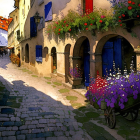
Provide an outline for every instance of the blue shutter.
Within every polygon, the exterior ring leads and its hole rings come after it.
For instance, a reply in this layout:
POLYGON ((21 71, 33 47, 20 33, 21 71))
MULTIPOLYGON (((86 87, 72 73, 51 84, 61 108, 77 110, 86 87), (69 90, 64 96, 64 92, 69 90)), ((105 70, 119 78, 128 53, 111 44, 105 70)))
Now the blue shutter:
POLYGON ((122 39, 118 38, 114 41, 114 55, 115 65, 117 69, 119 65, 119 69, 122 69, 122 60, 121 47, 121 40, 122 39))
POLYGON ((36 45, 36 61, 38 62, 42 62, 42 46, 40 45, 36 45))
POLYGON ((46 5, 45 6, 45 21, 53 20, 52 19, 52 2, 50 2, 46 5))
POLYGON ((110 69, 113 70, 113 42, 108 42, 110 41, 106 42, 106 43, 103 48, 102 55, 102 64, 103 76, 106 76, 106 69, 107 69, 109 73, 110 69))
POLYGON ((37 36, 37 29, 34 17, 31 17, 30 20, 30 37, 34 37, 37 36))

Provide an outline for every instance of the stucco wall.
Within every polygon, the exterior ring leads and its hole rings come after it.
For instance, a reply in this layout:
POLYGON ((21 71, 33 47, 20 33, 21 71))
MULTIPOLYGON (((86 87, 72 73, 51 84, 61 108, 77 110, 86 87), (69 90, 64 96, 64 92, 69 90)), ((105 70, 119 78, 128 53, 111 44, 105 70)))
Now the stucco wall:
MULTIPOLYGON (((96 76, 95 75, 97 68, 99 69, 101 75, 102 71, 102 59, 101 55, 103 46, 109 37, 120 35, 127 39, 132 45, 135 49, 140 42, 137 37, 132 39, 131 33, 127 33, 126 29, 119 28, 115 30, 118 32, 114 32, 110 30, 109 31, 104 33, 99 32, 96 32, 96 36, 92 36, 90 31, 82 32, 78 34, 78 39, 74 39, 68 38, 64 40, 65 41, 59 39, 57 35, 56 37, 54 36, 51 40, 45 33, 45 28, 42 29, 37 31, 37 36, 32 38, 30 38, 30 17, 34 16, 34 15, 38 10, 40 16, 44 16, 44 5, 45 5, 50 1, 48 0, 44 0, 44 3, 39 6, 38 5, 38 1, 35 1, 35 2, 32 8, 30 8, 26 15, 26 20, 20 22, 25 23, 24 26, 20 26, 25 28, 24 29, 25 35, 27 40, 21 42, 21 47, 23 47, 25 53, 25 46, 28 42, 29 46, 29 61, 31 62, 24 64, 34 71, 39 74, 45 76, 49 75, 51 72, 52 59, 51 58, 51 51, 52 47, 56 47, 57 57, 57 73, 64 75, 65 75, 65 57, 64 53, 65 47, 68 43, 69 44, 71 45, 70 52, 70 56, 74 57, 73 56, 73 53, 75 49, 76 46, 77 48, 79 44, 75 45, 75 44, 79 38, 83 37, 88 38, 90 45, 90 72, 92 76, 96 76), (44 57, 42 63, 37 63, 35 60, 36 56, 35 51, 36 53, 36 48, 35 50, 36 45, 42 45, 44 49, 47 45, 49 52, 48 50, 49 58, 48 56, 48 61, 46 62, 44 57)), ((54 18, 56 14, 59 15, 61 11, 65 14, 67 13, 69 9, 77 10, 77 5, 81 3, 81 0, 76 0, 78 1, 72 0, 52 0, 53 6, 53 16, 54 18)), ((99 7, 105 9, 103 8, 109 9, 111 5, 108 1, 101 2, 103 1, 94 0, 94 6, 99 7)), ((45 26, 47 26, 48 22, 45 22, 45 26)), ((77 60, 73 62, 76 64, 78 60, 77 60)), ((21 11, 20 9, 20 13, 21 15, 21 11)))
POLYGON ((97 7, 98 8, 107 9, 105 10, 110 10, 111 6, 112 6, 109 1, 105 0, 93 0, 93 6, 97 7))

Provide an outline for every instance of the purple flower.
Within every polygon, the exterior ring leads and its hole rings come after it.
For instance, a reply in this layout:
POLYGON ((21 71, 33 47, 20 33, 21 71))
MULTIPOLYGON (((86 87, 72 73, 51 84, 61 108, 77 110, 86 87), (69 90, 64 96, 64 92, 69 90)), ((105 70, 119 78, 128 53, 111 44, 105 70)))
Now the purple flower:
POLYGON ((133 94, 134 96, 138 94, 138 91, 136 90, 132 92, 134 93, 133 94))
POLYGON ((134 95, 133 98, 136 99, 137 99, 137 95, 134 95))
POLYGON ((114 103, 110 103, 110 107, 113 108, 114 107, 114 103))
POLYGON ((116 102, 116 99, 113 97, 112 96, 111 102, 114 103, 116 102))

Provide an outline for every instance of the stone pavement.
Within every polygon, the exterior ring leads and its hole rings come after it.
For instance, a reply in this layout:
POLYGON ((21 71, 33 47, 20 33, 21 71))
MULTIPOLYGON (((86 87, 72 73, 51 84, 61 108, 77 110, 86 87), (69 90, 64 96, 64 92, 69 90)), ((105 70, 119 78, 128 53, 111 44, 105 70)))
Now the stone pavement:
POLYGON ((11 63, 8 56, 4 56, 3 58, 0 58, 0 80, 5 87, 8 91, 5 93, 9 93, 7 103, 9 103, 8 100, 11 101, 15 99, 16 105, 20 104, 19 108, 15 106, 13 113, 8 106, 0 106, 1 113, 0 114, 0 140, 29 140, 27 139, 40 140, 93 140, 82 128, 82 123, 77 122, 74 118, 75 114, 72 111, 74 110, 68 100, 64 99, 62 95, 54 88, 50 85, 45 82, 42 77, 34 77, 22 71, 15 65, 11 63), (9 108, 9 113, 8 111, 9 108))

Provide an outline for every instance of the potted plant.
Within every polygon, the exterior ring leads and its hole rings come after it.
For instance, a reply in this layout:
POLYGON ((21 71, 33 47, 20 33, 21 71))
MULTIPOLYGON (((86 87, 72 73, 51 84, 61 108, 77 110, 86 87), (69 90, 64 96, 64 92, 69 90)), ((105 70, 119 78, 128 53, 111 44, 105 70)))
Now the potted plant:
POLYGON ((70 84, 75 86, 76 85, 80 85, 82 81, 83 78, 82 77, 81 69, 78 67, 78 64, 77 67, 73 68, 70 68, 69 71, 69 75, 67 75, 67 76, 69 80, 69 82, 70 84))

